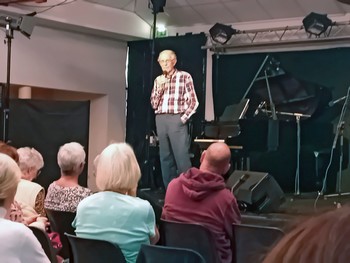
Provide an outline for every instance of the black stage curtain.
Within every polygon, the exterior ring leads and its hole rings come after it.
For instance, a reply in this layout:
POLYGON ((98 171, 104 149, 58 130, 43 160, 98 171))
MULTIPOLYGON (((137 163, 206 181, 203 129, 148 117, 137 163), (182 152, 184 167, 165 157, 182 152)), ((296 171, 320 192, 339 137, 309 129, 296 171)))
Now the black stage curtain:
MULTIPOLYGON (((350 48, 334 48, 332 49, 305 51, 281 52, 268 54, 279 62, 279 66, 287 73, 302 81, 314 84, 322 94, 319 104, 319 109, 315 111, 311 118, 301 121, 301 131, 300 178, 302 191, 312 191, 321 190, 321 182, 325 174, 326 167, 328 163, 330 150, 334 134, 333 127, 336 123, 343 103, 339 103, 331 107, 328 106, 328 102, 346 95, 350 83, 350 79, 348 71, 350 67, 350 48), (318 164, 316 164, 316 156, 318 152, 318 164)), ((215 116, 219 118, 227 105, 238 103, 244 95, 267 54, 262 52, 253 54, 225 55, 213 55, 213 95, 215 116)), ((251 159, 251 170, 269 172, 273 175, 286 192, 293 192, 296 167, 296 146, 297 142, 296 131, 296 120, 280 121, 280 127, 279 150, 270 152, 249 152, 251 159)), ((339 166, 332 165, 329 173, 328 191, 334 191, 335 177, 339 166)), ((347 167, 348 149, 345 145, 345 157, 343 168, 347 167)), ((335 154, 333 163, 339 162, 339 155, 335 154)), ((261 132, 257 128, 253 133, 257 134, 261 132)), ((345 134, 346 146, 348 140, 345 134)))
POLYGON ((165 49, 170 49, 175 51, 177 55, 177 68, 189 72, 193 78, 197 96, 200 104, 196 114, 192 117, 193 129, 193 138, 201 133, 201 122, 204 118, 205 106, 205 80, 206 50, 200 49, 206 42, 206 37, 203 33, 201 34, 162 38, 153 40, 132 41, 128 43, 129 53, 127 103, 126 141, 132 145, 138 159, 142 172, 140 187, 155 187, 160 186, 161 182, 158 160, 158 147, 149 147, 148 136, 152 135, 156 131, 155 127, 154 114, 150 104, 150 96, 154 78, 162 73, 157 61, 159 52, 165 49), (154 45, 154 54, 152 54, 152 45, 154 45))
MULTIPOLYGON (((8 131, 10 144, 17 148, 26 146, 35 148, 41 153, 44 159, 44 167, 40 176, 35 180, 46 189, 52 181, 57 180, 60 176, 60 171, 57 162, 57 153, 60 146, 68 142, 77 142, 84 146, 87 155, 88 157, 89 123, 89 115, 90 101, 51 101, 19 99, 12 99, 10 102, 10 114, 8 131)), ((84 186, 87 186, 87 164, 79 179, 79 183, 84 186)))

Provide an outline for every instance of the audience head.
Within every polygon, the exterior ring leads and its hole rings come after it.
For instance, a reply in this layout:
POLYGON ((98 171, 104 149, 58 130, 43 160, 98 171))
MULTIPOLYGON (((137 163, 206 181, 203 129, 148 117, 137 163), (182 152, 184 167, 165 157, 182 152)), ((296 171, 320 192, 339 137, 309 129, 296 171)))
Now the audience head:
POLYGON ((11 146, 8 144, 1 141, 0 146, 0 153, 3 153, 9 156, 17 163, 18 163, 19 159, 19 154, 18 156, 17 149, 15 147, 11 146))
POLYGON ((292 263, 296 262, 301 263, 329 263, 327 262, 338 263, 349 262, 350 256, 350 245, 349 241, 350 231, 350 206, 344 206, 344 207, 321 214, 306 220, 297 225, 292 231, 285 235, 267 255, 263 263, 292 263))
POLYGON ((40 173, 40 170, 43 168, 44 164, 43 158, 42 156, 36 149, 28 147, 23 147, 16 150, 19 156, 19 160, 18 164, 22 172, 22 179, 30 180, 31 181, 35 179, 40 173))
POLYGON ((219 142, 220 143, 214 143, 212 144, 202 153, 200 161, 201 161, 200 170, 208 171, 214 173, 224 175, 229 171, 230 167, 231 156, 231 152, 227 144, 219 142))
POLYGON ((57 158, 58 164, 60 168, 62 174, 70 176, 71 175, 79 175, 82 171, 84 167, 86 154, 82 145, 76 142, 71 142, 65 144, 61 146, 58 152, 57 158))
POLYGON ((141 174, 139 166, 133 150, 129 144, 123 143, 113 143, 105 148, 99 156, 97 164, 96 177, 96 184, 98 188, 102 191, 111 191, 125 194, 132 190, 136 189, 139 180, 141 176, 141 174))
POLYGON ((16 194, 17 186, 21 177, 21 172, 18 166, 15 161, 6 154, 0 153, 0 206, 1 206, 8 210, 13 202, 15 194, 16 194))

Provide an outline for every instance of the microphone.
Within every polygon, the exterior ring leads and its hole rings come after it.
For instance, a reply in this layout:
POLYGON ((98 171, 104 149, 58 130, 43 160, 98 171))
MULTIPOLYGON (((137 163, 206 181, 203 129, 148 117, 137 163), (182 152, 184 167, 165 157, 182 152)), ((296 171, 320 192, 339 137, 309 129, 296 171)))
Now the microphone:
POLYGON ((346 99, 347 96, 343 96, 343 97, 337 99, 329 102, 328 105, 330 107, 331 107, 336 104, 346 99))
POLYGON ((240 178, 231 188, 231 193, 234 193, 243 183, 247 181, 250 176, 251 175, 244 173, 246 174, 243 174, 240 178))
POLYGON ((267 101, 264 101, 260 103, 254 113, 253 116, 254 117, 259 114, 260 110, 265 106, 266 102, 267 101))

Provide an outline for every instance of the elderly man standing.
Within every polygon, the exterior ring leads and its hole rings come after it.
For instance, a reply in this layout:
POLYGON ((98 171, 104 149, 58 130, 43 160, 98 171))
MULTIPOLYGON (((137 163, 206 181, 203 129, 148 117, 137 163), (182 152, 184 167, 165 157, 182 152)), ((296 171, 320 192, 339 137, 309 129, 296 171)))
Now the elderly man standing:
POLYGON ((230 240, 233 232, 232 227, 232 223, 239 223, 241 219, 240 213, 236 199, 232 193, 225 187, 224 175, 229 171, 230 167, 231 152, 228 146, 224 143, 214 143, 209 146, 207 150, 203 152, 200 160, 201 162, 200 169, 192 168, 175 179, 169 185, 166 194, 162 217, 164 219, 183 222, 194 222, 201 223, 212 232, 216 242, 215 243, 221 262, 226 263, 232 262, 232 252, 230 240))
POLYGON ((188 130, 188 121, 195 112, 199 104, 195 91, 191 75, 187 72, 178 70, 175 67, 177 60, 175 52, 171 50, 164 50, 159 54, 158 61, 164 73, 155 79, 151 97, 151 105, 155 111, 157 132, 159 140, 160 160, 164 185, 166 189, 171 180, 191 167, 191 163, 189 150, 190 146, 190 138, 188 130))

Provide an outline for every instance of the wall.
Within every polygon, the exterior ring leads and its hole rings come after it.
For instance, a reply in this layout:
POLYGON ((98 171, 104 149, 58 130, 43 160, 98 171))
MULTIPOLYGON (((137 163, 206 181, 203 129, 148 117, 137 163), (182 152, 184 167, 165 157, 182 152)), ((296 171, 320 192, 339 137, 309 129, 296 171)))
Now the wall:
MULTIPOLYGON (((57 100, 91 100, 89 152, 89 174, 92 174, 92 163, 95 156, 112 140, 124 141, 125 135, 125 64, 127 52, 126 43, 114 40, 60 30, 43 27, 35 27, 32 37, 28 39, 16 31, 12 40, 11 83, 21 86, 41 87, 33 92, 32 98, 39 98, 57 100)), ((0 54, 2 58, 0 66, 0 82, 6 82, 6 68, 7 45, 1 45, 0 54)), ((94 188, 94 180, 89 177, 89 186, 94 188)))

